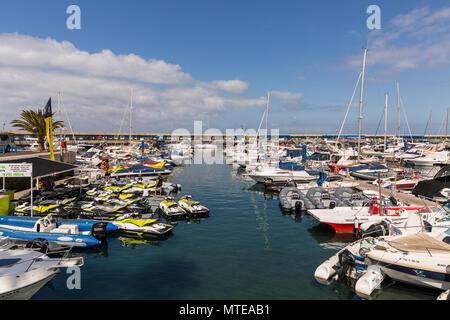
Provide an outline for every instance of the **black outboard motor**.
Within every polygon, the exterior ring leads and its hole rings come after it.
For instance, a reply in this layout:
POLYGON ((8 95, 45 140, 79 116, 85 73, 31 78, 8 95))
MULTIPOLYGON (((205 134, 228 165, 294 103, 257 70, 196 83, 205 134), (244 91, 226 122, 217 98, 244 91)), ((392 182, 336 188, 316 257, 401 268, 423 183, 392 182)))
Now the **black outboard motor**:
POLYGON ((303 201, 296 201, 295 204, 295 211, 297 212, 301 212, 303 208, 303 201))
POLYGON ((38 251, 42 253, 47 253, 49 246, 49 241, 43 238, 36 238, 26 243, 26 248, 29 248, 38 251))
POLYGON ((108 231, 107 228, 107 222, 97 222, 92 225, 91 234, 94 237, 98 240, 101 241, 105 240, 107 236, 108 231))
POLYGON ((347 249, 338 254, 339 261, 339 268, 337 271, 338 279, 336 280, 340 281, 343 281, 349 275, 351 268, 355 267, 356 260, 353 254, 347 249))
POLYGON ((393 205, 394 206, 398 206, 398 203, 396 199, 392 196, 390 197, 389 198, 389 199, 393 205))
POLYGON ((329 208, 330 209, 334 209, 336 206, 336 202, 334 201, 330 201, 329 208))
POLYGON ((380 221, 382 222, 378 223, 372 225, 364 231, 360 231, 359 235, 361 238, 368 237, 376 237, 389 235, 389 226, 387 222, 385 221, 380 221))

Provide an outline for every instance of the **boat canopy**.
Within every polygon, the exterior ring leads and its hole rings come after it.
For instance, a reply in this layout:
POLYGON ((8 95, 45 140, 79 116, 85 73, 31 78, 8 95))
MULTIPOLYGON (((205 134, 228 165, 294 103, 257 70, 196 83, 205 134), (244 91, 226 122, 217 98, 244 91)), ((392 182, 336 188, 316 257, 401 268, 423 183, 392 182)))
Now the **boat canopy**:
POLYGON ((396 239, 389 242, 391 246, 399 250, 407 252, 432 253, 450 253, 450 245, 442 241, 440 241, 424 233, 418 233, 416 234, 407 236, 396 239))

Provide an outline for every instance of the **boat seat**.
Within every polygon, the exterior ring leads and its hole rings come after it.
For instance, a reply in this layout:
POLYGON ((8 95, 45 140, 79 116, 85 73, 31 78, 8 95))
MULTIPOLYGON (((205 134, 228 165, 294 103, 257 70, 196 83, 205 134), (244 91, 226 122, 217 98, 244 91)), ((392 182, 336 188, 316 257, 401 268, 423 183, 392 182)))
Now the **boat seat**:
POLYGON ((66 224, 68 225, 62 225, 50 231, 53 233, 58 233, 75 234, 79 234, 79 230, 77 225, 72 225, 66 224))

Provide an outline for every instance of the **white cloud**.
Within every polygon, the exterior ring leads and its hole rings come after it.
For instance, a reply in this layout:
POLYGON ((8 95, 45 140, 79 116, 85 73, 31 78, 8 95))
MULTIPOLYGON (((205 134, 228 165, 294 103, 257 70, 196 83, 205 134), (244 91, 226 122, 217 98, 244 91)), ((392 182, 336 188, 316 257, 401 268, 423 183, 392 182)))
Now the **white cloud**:
POLYGON ((279 91, 273 90, 275 91, 271 91, 271 96, 284 100, 300 100, 303 96, 303 94, 299 93, 285 92, 279 91))
MULTIPOLYGON (((75 131, 87 131, 114 132, 118 131, 123 115, 127 116, 131 88, 133 88, 133 127, 135 132, 156 131, 168 131, 168 121, 175 127, 190 127, 194 120, 201 120, 213 115, 218 115, 238 109, 265 106, 266 98, 241 96, 248 88, 249 84, 241 80, 214 80, 207 82, 198 81, 182 70, 181 66, 154 59, 145 59, 134 54, 118 55, 109 50, 93 53, 80 50, 68 41, 60 42, 49 38, 44 39, 18 34, 0 34, 0 102, 6 122, 18 118, 20 111, 26 108, 42 108, 51 95, 55 111, 57 107, 57 92, 62 92, 63 103, 75 131)), ((290 99, 300 96, 282 93, 280 99, 290 99)))
MULTIPOLYGON (((432 11, 430 8, 421 8, 415 9, 405 14, 399 14, 392 19, 385 30, 380 30, 372 31, 370 35, 368 44, 369 52, 367 64, 383 66, 398 71, 418 68, 422 66, 429 66, 450 64, 450 8, 444 8, 432 11)), ((354 66, 361 66, 362 62, 362 53, 351 57, 348 61, 348 64, 354 66)))
POLYGON ((215 80, 217 81, 212 81, 210 84, 211 87, 219 89, 223 91, 225 91, 233 93, 241 93, 245 92, 248 88, 248 83, 245 82, 240 80, 231 80, 227 81, 221 80, 215 80))

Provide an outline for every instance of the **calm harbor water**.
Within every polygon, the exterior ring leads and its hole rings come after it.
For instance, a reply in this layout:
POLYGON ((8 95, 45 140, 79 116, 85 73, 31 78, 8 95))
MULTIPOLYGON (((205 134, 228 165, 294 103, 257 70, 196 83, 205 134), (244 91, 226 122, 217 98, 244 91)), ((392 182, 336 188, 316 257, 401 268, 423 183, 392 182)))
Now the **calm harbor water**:
MULTIPOLYGON (((180 221, 168 240, 156 242, 114 236, 108 239, 107 247, 101 250, 79 251, 78 254, 85 257, 85 264, 81 269, 81 289, 67 289, 66 282, 69 276, 64 270, 54 278, 52 282, 37 293, 32 299, 179 299, 196 300, 235 299, 242 300, 257 299, 342 300, 359 299, 348 285, 339 283, 328 286, 317 283, 313 276, 316 267, 352 240, 335 237, 334 232, 318 223, 308 215, 283 215, 279 208, 277 196, 268 194, 232 170, 230 165, 190 165, 175 169, 171 181, 182 184, 182 189, 176 198, 189 194, 211 209, 210 217, 197 221, 180 221)), ((439 293, 395 283, 391 283, 375 294, 374 299, 390 300, 397 299, 435 299, 439 293)))

